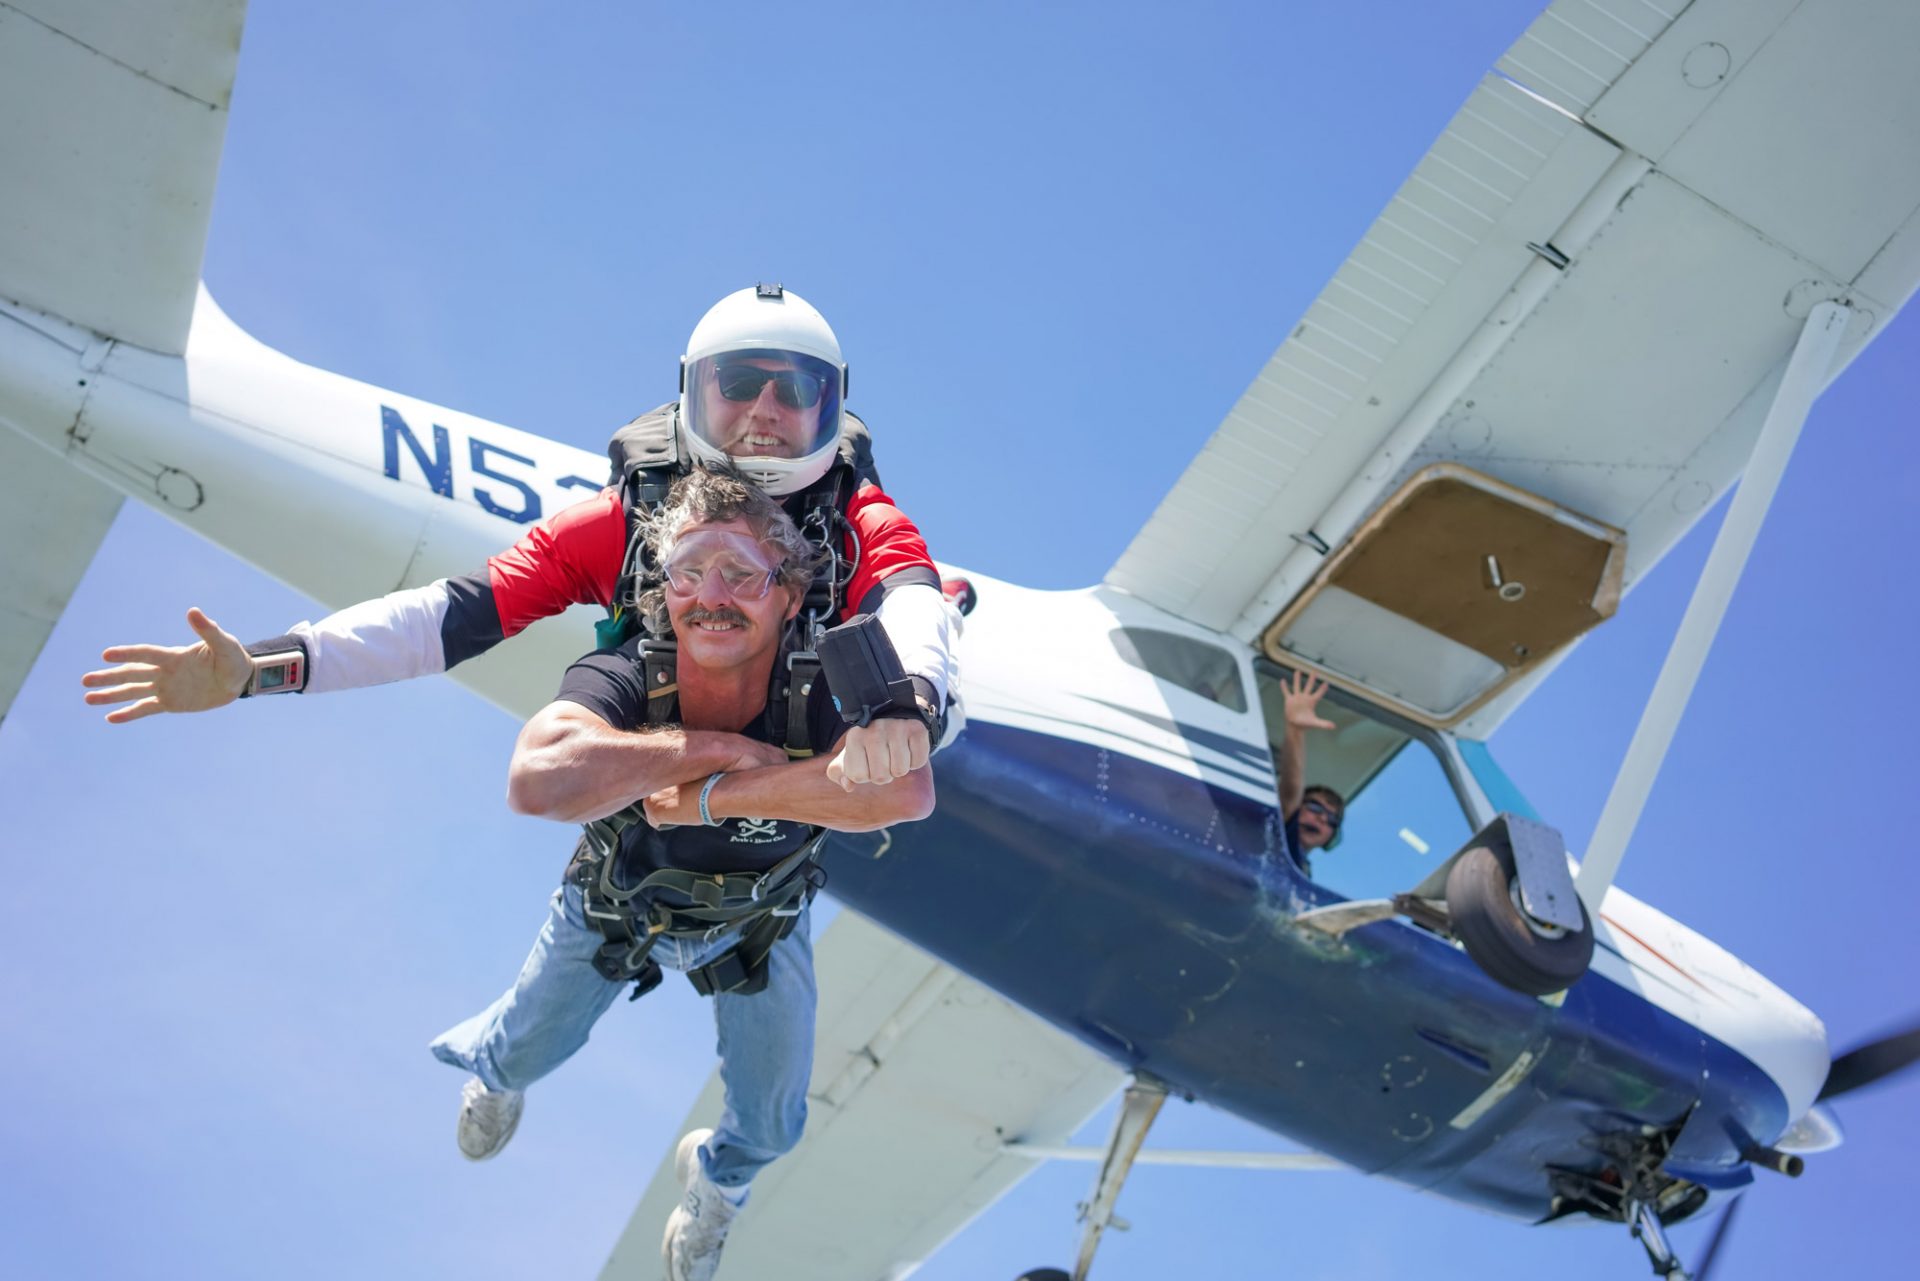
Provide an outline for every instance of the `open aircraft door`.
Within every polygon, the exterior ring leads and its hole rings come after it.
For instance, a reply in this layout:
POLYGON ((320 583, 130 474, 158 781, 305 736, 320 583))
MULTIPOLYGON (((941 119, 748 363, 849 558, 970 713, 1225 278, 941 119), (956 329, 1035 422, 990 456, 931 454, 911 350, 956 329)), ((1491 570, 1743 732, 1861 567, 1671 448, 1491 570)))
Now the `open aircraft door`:
POLYGON ((1279 663, 1316 670, 1336 683, 1431 727, 1446 728, 1459 721, 1614 613, 1622 593, 1627 538, 1622 531, 1467 467, 1449 461, 1417 471, 1354 532, 1260 636, 1261 651, 1279 663))
MULTIPOLYGON (((1453 754, 1445 732, 1614 614, 1622 594, 1627 542, 1624 531, 1451 460, 1416 469, 1325 558, 1313 576, 1258 637, 1263 655, 1285 668, 1318 672, 1371 707, 1414 724, 1395 729, 1351 707, 1317 759, 1366 828, 1375 790, 1387 795, 1394 815, 1431 814, 1415 803, 1409 774, 1453 754), (1347 760, 1378 738, 1372 762, 1347 760)), ((1504 813, 1477 816, 1474 831, 1449 839, 1441 826, 1411 819, 1398 835, 1424 853, 1431 838, 1453 853, 1404 883, 1373 888, 1374 895, 1310 910, 1298 923, 1335 934, 1393 915, 1405 915, 1432 931, 1458 939, 1481 967, 1503 985, 1538 995, 1560 991, 1586 971, 1594 945, 1590 921, 1576 900, 1561 834, 1527 815, 1504 813)))

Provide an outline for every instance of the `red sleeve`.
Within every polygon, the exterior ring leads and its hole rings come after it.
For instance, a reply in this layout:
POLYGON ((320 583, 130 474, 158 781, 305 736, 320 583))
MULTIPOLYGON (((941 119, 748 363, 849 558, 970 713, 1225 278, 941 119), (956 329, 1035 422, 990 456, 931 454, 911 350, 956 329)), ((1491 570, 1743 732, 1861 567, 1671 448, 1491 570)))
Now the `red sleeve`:
POLYGON ((538 523, 511 548, 489 559, 487 570, 503 637, 512 636, 536 620, 558 614, 575 603, 607 605, 611 599, 625 551, 626 521, 617 491, 609 488, 538 523))
POLYGON ((860 544, 859 563, 846 595, 845 614, 852 614, 870 591, 884 579, 906 568, 924 568, 932 573, 933 566, 925 541, 915 525, 876 484, 862 482, 850 501, 847 515, 860 544))

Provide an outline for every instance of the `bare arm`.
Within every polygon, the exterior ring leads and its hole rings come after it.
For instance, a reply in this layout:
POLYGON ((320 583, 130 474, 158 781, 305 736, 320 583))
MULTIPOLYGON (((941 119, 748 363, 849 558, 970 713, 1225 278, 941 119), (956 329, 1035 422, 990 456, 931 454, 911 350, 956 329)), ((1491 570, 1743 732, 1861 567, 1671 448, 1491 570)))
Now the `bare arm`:
POLYGON ((1279 795, 1284 819, 1291 820, 1304 802, 1306 749, 1306 730, 1311 729, 1335 729, 1335 724, 1317 715, 1317 706, 1327 687, 1327 681, 1295 672, 1284 685, 1285 733, 1279 763, 1279 795))
MULTIPOLYGON (((935 794, 931 770, 923 766, 885 784, 861 784, 848 789, 828 777, 832 758, 822 755, 781 765, 728 773, 710 791, 708 809, 713 819, 752 818, 800 822, 843 831, 866 831, 928 817, 934 806, 935 794)), ((647 816, 656 825, 699 824, 698 798, 705 776, 654 792, 646 801, 647 816)))
POLYGON ((565 822, 584 822, 606 816, 676 783, 701 779, 717 770, 753 769, 786 760, 780 749, 727 732, 672 729, 637 732, 620 731, 583 706, 556 700, 531 719, 519 734, 509 772, 508 806, 518 813, 565 822))
POLYGON ((1303 732, 1290 724, 1286 730, 1279 762, 1279 793, 1283 818, 1291 821, 1304 801, 1305 736, 1303 732))

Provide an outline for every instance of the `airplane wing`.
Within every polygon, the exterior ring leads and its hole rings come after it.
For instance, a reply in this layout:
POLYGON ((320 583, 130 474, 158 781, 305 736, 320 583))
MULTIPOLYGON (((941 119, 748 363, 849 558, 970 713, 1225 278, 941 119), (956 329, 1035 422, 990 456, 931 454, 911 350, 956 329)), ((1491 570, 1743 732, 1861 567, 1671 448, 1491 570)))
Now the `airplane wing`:
MULTIPOLYGON (((1545 652, 1495 651, 1466 619, 1442 620, 1378 603, 1395 591, 1396 567, 1375 565, 1370 596, 1352 581, 1360 566, 1334 563, 1424 467, 1458 464, 1500 485, 1544 501, 1536 527, 1585 525, 1590 572, 1564 610, 1590 627, 1739 479, 1782 366, 1813 304, 1839 298, 1858 312, 1831 372, 1836 376, 1906 301, 1920 272, 1920 92, 1907 64, 1920 41, 1920 8, 1899 0, 1561 0, 1549 6, 1473 93, 1107 575, 1107 582, 1180 616, 1236 634, 1281 662, 1304 660, 1429 720, 1485 735, 1571 646, 1572 621, 1545 652)), ((1400 565, 1397 591, 1414 595, 1424 567, 1400 565)), ((1501 567, 1476 565, 1495 611, 1501 567)), ((1431 541, 1414 535, 1401 544, 1431 554, 1431 541)))
MULTIPOLYGON (((752 1202, 727 1241, 726 1275, 808 1281, 886 1281, 903 1276, 1031 1171, 1034 1161, 1000 1152, 1004 1140, 1062 1144, 1124 1083, 1122 1069, 848 909, 815 941, 820 1003, 808 1125, 802 1143, 756 1179, 752 1202)), ((660 1245, 667 1216, 680 1197, 667 1152, 601 1273, 603 1281, 651 1281, 660 1275, 660 1245)), ((722 1107, 717 1073, 696 1102, 682 1131, 716 1123, 722 1107)))
POLYGON ((0 431, 0 477, 4 477, 5 502, 0 502, 0 547, 29 550, 31 554, 10 554, 0 559, 0 723, 124 500, 119 494, 65 464, 61 459, 9 431, 0 431))
POLYGON ((54 0, 10 0, 0 7, 0 168, 11 180, 0 208, 0 296, 87 326, 100 334, 168 354, 183 352, 197 288, 245 9, 244 0, 99 0, 79 4, 54 0), (46 128, 47 116, 58 115, 60 128, 46 128))
MULTIPOLYGON (((39 0, 11 0, 0 8, 0 171, 11 179, 0 207, 0 297, 83 324, 102 336, 173 354, 183 351, 194 305, 244 13, 244 0, 147 0, 78 4, 39 0), (46 128, 47 116, 58 115, 61 128, 46 128)), ((121 497, 13 431, 0 432, 0 540, 33 554, 8 556, 0 572, 0 717, 5 713, 118 510, 121 497)))

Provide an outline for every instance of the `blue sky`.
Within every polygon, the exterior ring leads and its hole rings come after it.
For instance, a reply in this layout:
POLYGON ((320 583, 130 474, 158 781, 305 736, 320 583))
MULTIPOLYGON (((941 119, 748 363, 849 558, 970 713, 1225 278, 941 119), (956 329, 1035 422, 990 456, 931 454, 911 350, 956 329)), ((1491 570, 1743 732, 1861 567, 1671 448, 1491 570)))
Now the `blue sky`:
MULTIPOLYGON (((1169 14, 1130 6, 580 5, 563 22, 514 5, 262 3, 247 31, 205 275, 236 322, 297 359, 586 447, 673 392, 675 359, 702 309, 757 278, 780 278, 824 309, 840 333, 889 484, 943 559, 1040 587, 1096 581, 1487 68, 1532 18, 1533 5, 1192 4, 1169 14)), ((515 724, 444 680, 109 728, 79 702, 77 679, 105 643, 181 639, 190 603, 250 636, 323 612, 235 559, 130 505, 0 730, 0 803, 8 893, 0 897, 0 1003, 13 1030, 0 1060, 0 1274, 22 1277, 586 1276, 596 1271, 711 1063, 708 1013, 679 983, 607 1018, 589 1049, 531 1096, 524 1129, 500 1161, 469 1167, 451 1142, 460 1077, 427 1056, 427 1039, 488 1001, 513 976, 571 840, 565 829, 508 815, 501 794, 515 724)), ((1727 946, 1820 1013, 1842 1048, 1910 1016, 1920 951, 1909 917, 1920 888, 1911 853, 1913 575, 1905 560, 1920 533, 1920 321, 1897 321, 1817 406, 1623 870, 1625 886, 1727 946)), ((1645 1266, 1623 1229, 1529 1229, 1355 1175, 1144 1170, 1130 1184, 1095 1276, 1634 1276, 1645 1266)), ((1708 521, 1493 739, 1506 770, 1577 848, 1591 829, 1712 533, 1708 521)), ((1880 1274, 1904 1259, 1906 1153, 1920 1128, 1920 1081, 1847 1099, 1848 1144, 1794 1183, 1762 1174, 1722 1277, 1880 1274)), ((1087 1167, 1043 1169, 925 1267, 927 1281, 1001 1275, 1070 1258, 1087 1167)), ((1270 1147, 1277 1140, 1199 1107, 1174 1106, 1154 1136, 1166 1146, 1270 1147)))

